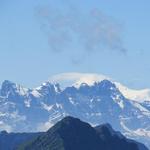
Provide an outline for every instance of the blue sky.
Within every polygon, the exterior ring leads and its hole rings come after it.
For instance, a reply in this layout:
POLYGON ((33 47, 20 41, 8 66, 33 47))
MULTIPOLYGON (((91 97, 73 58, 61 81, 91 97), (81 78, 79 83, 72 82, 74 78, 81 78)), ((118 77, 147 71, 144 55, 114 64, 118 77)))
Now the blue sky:
POLYGON ((29 87, 34 87, 47 79, 52 75, 67 72, 79 72, 98 73, 106 75, 119 81, 130 87, 137 88, 145 88, 150 87, 150 62, 149 58, 150 54, 150 47, 149 43, 150 35, 150 0, 128 0, 124 1, 116 0, 65 0, 25 0, 27 1, 19 0, 0 0, 0 17, 1 21, 0 26, 0 67, 1 71, 0 78, 0 82, 7 79, 23 84, 29 87), (100 27, 101 37, 95 33, 94 21, 100 23, 100 27), (69 18, 69 26, 66 21, 61 27, 59 25, 62 14, 64 18, 69 18), (91 16, 91 12, 95 15, 100 15, 95 17, 91 16), (102 21, 98 22, 99 17, 102 21), (105 34, 108 35, 106 38, 105 34))

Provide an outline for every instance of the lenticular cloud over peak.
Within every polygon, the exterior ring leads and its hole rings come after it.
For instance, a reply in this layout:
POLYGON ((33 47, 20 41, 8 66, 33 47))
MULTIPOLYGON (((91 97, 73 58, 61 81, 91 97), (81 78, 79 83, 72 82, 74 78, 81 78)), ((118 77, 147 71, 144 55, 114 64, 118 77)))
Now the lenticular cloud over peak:
POLYGON ((69 73, 63 73, 55 75, 49 78, 49 81, 53 83, 60 83, 62 87, 70 86, 74 86, 78 87, 79 86, 83 83, 85 83, 89 85, 93 85, 95 82, 99 82, 106 79, 108 80, 112 80, 110 78, 104 75, 91 73, 83 73, 71 72, 69 73))

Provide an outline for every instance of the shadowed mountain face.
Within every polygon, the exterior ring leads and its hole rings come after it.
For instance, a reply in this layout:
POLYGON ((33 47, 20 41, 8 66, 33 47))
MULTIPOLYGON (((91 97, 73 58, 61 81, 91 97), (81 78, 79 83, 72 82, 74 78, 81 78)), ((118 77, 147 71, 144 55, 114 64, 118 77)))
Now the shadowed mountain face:
POLYGON ((7 133, 6 131, 2 131, 1 133, 0 131, 0 150, 16 150, 18 145, 19 145, 38 136, 44 133, 7 133))
POLYGON ((66 117, 61 121, 59 122, 45 133, 43 135, 39 136, 34 140, 30 142, 25 145, 21 146, 18 150, 115 150, 144 150, 148 150, 145 146, 134 141, 126 139, 121 133, 116 132, 112 129, 110 125, 102 125, 98 127, 94 128, 90 126, 90 125, 75 118, 70 117, 66 117))

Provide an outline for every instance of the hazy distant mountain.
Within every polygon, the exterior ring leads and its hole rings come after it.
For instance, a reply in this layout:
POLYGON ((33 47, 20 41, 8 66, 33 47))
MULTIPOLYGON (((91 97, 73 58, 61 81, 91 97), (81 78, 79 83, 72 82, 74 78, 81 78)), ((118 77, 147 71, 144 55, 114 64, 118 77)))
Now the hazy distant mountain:
POLYGON ((44 133, 7 133, 6 131, 2 131, 1 133, 0 131, 0 150, 15 150, 17 149, 19 145, 23 144, 25 142, 35 138, 40 135, 44 133))
POLYGON ((45 133, 37 137, 36 139, 29 142, 19 148, 19 150, 98 150, 102 149, 103 150, 132 150, 148 150, 144 145, 131 140, 127 139, 120 133, 116 132, 112 129, 110 125, 102 125, 96 128, 93 128, 88 124, 77 119, 70 117, 66 117, 61 121, 59 122, 45 133))
POLYGON ((94 76, 92 79, 88 78, 89 83, 82 83, 82 81, 86 81, 87 77, 84 78, 83 75, 79 83, 73 86, 68 86, 72 83, 69 82, 67 87, 65 86, 62 88, 56 81, 58 80, 58 76, 53 79, 53 84, 51 80, 34 89, 24 88, 23 86, 19 85, 7 80, 3 82, 0 92, 0 130, 4 130, 18 132, 30 132, 45 131, 53 125, 64 117, 70 115, 81 119, 89 123, 94 126, 100 124, 104 123, 108 123, 112 125, 114 129, 121 131, 125 135, 129 137, 137 140, 144 143, 150 147, 150 101, 144 101, 140 102, 126 98, 119 89, 118 83, 114 82, 110 79, 106 79, 103 77, 101 81, 100 78, 95 79, 94 76))

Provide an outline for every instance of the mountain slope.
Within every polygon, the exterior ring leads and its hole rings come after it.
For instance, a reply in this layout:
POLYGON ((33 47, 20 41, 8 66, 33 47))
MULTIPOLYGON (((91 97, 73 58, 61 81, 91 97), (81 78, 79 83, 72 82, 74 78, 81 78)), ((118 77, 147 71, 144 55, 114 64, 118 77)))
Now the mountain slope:
POLYGON ((111 130, 105 125, 100 126, 95 129, 90 126, 90 125, 75 118, 69 117, 65 117, 62 121, 58 122, 55 126, 50 129, 44 134, 38 137, 33 141, 22 147, 20 147, 20 150, 71 150, 101 150, 99 149, 108 150, 120 150, 120 148, 123 150, 149 150, 143 145, 135 142, 131 140, 126 139, 125 137, 120 134, 119 134, 112 129, 111 130))

